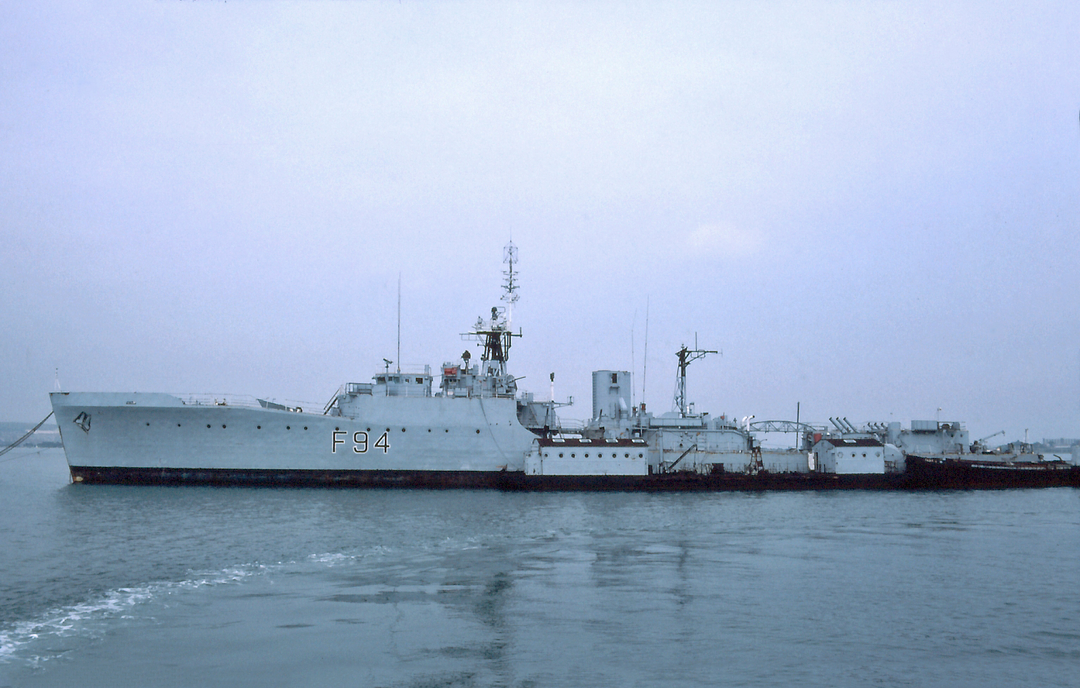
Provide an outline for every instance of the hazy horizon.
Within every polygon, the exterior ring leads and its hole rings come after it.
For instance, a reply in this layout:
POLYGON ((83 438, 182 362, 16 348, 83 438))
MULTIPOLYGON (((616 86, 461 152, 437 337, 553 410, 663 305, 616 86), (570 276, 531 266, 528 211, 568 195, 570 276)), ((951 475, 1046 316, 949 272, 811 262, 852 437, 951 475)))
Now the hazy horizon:
POLYGON ((690 366, 688 392, 698 411, 772 419, 848 417, 855 424, 937 418, 964 422, 973 439, 1004 430, 1006 440, 1080 436, 1080 249, 1080 7, 1071 3, 589 3, 240 2, 6 3, 0 7, 0 281, 1 286, 0 419, 35 422, 47 413, 56 368, 64 390, 235 393, 324 404, 343 381, 367 381, 396 355, 398 276, 402 285, 402 357, 406 369, 456 360, 467 345, 458 335, 499 302, 503 247, 511 237, 520 250, 520 293, 510 365, 523 388, 546 400, 553 371, 556 397, 577 400, 562 417, 588 417, 593 369, 633 370, 640 403, 648 310, 648 367, 644 399, 655 413, 671 410, 676 350, 683 344, 722 351, 690 366))

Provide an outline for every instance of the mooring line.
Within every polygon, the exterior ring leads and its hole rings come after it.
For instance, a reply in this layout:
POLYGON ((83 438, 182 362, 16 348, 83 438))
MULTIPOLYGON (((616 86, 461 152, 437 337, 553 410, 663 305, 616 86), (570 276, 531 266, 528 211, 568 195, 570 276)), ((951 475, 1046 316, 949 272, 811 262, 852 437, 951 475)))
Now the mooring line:
POLYGON ((12 444, 0 451, 0 457, 16 447, 32 435, 54 414, 51 411, 45 418, 36 425, 28 432, 21 437, 12 444))

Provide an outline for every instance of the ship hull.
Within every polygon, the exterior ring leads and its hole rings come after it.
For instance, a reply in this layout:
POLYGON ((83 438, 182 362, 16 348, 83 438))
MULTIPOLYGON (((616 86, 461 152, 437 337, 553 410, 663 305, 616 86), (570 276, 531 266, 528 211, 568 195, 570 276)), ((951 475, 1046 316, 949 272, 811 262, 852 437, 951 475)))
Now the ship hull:
POLYGON ((777 473, 707 475, 685 474, 639 476, 557 476, 507 475, 500 479, 501 488, 528 491, 639 491, 643 492, 722 491, 762 492, 767 491, 841 491, 845 490, 908 491, 1068 487, 1080 487, 1080 467, 1051 471, 977 471, 949 466, 940 470, 877 474, 777 473))
POLYGON ((357 405, 356 417, 320 415, 276 408, 186 403, 176 396, 161 394, 53 393, 52 400, 74 483, 361 487, 366 488, 460 488, 529 491, 735 491, 984 489, 1026 487, 1080 486, 1080 468, 1060 462, 1000 462, 909 456, 903 473, 837 475, 818 472, 688 472, 593 475, 531 475, 525 470, 527 457, 535 450, 539 440, 517 421, 515 400, 499 398, 373 398, 357 405))
POLYGON ((993 489, 1080 486, 1080 468, 1061 461, 1020 461, 1010 462, 938 457, 913 456, 906 457, 905 481, 914 488, 929 489, 993 489))
POLYGON ((188 482, 259 484, 346 484, 401 483, 430 486, 442 483, 466 485, 471 476, 523 469, 524 459, 536 436, 518 423, 514 399, 382 398, 358 409, 356 417, 322 415, 278 409, 222 404, 192 404, 167 394, 53 393, 52 402, 73 479, 83 482, 171 483, 188 482))
POLYGON ((707 475, 688 472, 640 476, 586 475, 561 476, 555 475, 507 475, 502 478, 502 488, 525 491, 627 491, 650 492, 797 491, 838 490, 884 490, 905 489, 900 474, 839 475, 816 473, 775 473, 763 472, 754 474, 727 473, 716 475, 707 475))
POLYGON ((928 470, 919 468, 903 473, 848 475, 816 473, 777 473, 705 475, 682 473, 655 475, 528 475, 520 471, 321 470, 301 469, 248 469, 105 467, 71 466, 72 480, 79 483, 138 485, 212 485, 286 487, 394 488, 440 489, 489 489, 509 491, 603 492, 841 491, 846 490, 909 491, 932 490, 1080 487, 1080 468, 1048 470, 976 470, 969 466, 936 466, 928 470))
POLYGON ((70 466, 72 480, 77 483, 133 485, 192 485, 288 487, 395 488, 449 489, 498 489, 506 486, 505 471, 427 471, 405 470, 321 470, 299 469, 245 469, 106 467, 70 466))

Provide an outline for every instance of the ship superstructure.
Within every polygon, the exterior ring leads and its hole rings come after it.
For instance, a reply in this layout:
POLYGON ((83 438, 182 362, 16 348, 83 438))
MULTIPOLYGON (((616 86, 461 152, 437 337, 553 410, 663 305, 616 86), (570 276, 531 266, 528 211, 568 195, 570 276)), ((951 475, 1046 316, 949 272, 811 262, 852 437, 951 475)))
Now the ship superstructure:
POLYGON ((384 484, 426 486, 489 485, 499 473, 524 471, 524 460, 538 434, 557 424, 549 406, 518 397, 516 381, 506 367, 514 334, 510 329, 510 311, 517 298, 516 249, 511 242, 505 252, 508 266, 503 307, 492 307, 489 318, 480 318, 463 337, 482 348, 478 363, 467 349, 458 362, 444 363, 437 392, 430 367, 415 373, 391 371, 389 363, 368 382, 346 382, 321 413, 250 397, 173 395, 169 394, 56 392, 51 394, 73 480, 101 482, 184 482, 342 484, 384 484), (528 428, 518 418, 543 424, 528 428))

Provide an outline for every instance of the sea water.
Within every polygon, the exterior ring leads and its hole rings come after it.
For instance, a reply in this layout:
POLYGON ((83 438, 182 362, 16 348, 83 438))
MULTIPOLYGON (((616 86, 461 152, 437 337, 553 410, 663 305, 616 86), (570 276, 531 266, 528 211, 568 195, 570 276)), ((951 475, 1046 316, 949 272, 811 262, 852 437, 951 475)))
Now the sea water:
POLYGON ((0 458, 0 686, 712 686, 1075 686, 1080 660, 1080 489, 884 493, 880 492, 603 494, 472 491, 99 486, 70 484, 61 450, 18 449, 0 458))

